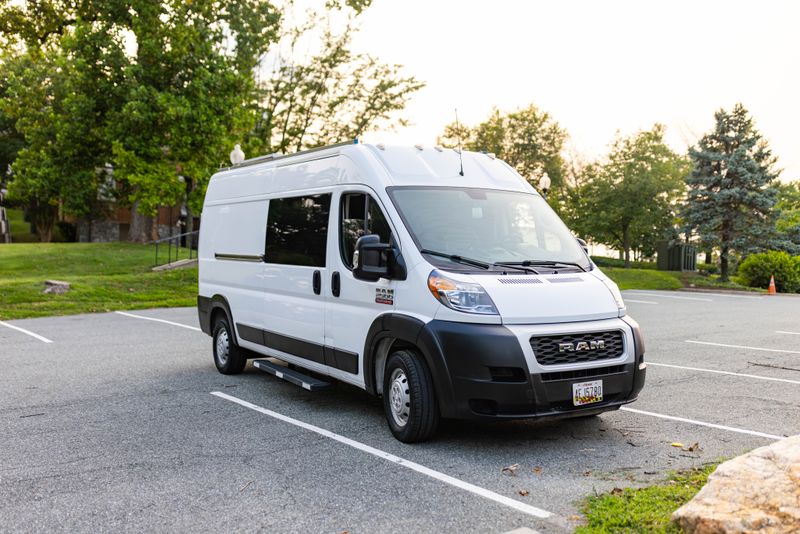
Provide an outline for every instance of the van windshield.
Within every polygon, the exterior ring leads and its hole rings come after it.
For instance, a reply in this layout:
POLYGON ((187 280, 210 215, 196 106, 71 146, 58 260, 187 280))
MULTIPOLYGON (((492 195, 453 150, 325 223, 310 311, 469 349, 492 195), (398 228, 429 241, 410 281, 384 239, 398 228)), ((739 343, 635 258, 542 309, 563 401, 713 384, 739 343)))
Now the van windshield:
POLYGON ((592 269, 589 260, 569 230, 541 196, 529 193, 473 188, 433 187, 414 187, 389 187, 390 196, 419 248, 424 251, 435 251, 438 258, 451 255, 493 264, 502 263, 534 266, 540 262, 564 263, 585 270, 592 269))

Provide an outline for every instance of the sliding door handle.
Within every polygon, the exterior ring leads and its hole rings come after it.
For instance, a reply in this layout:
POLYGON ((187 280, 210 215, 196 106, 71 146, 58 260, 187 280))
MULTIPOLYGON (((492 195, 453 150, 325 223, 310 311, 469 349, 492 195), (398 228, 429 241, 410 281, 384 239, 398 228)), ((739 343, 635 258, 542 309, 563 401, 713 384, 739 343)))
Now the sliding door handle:
POLYGON ((312 283, 314 293, 318 296, 321 292, 321 272, 317 269, 313 274, 312 283))
POLYGON ((331 290, 334 297, 340 297, 340 284, 341 286, 340 277, 340 272, 336 271, 332 273, 331 286, 331 290))

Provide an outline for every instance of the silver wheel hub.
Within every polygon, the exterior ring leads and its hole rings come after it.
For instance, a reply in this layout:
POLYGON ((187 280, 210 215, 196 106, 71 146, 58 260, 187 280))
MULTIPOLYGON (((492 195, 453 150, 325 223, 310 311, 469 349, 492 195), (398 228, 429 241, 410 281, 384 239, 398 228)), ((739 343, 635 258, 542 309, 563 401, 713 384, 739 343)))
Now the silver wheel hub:
POLYGON ((395 369, 392 373, 390 380, 389 403, 392 417, 398 426, 403 427, 407 424, 410 412, 410 398, 408 381, 403 369, 395 369))
POLYGON ((229 339, 228 335, 227 330, 223 329, 218 333, 216 341, 216 351, 215 355, 220 366, 224 366, 228 360, 229 350, 229 339))

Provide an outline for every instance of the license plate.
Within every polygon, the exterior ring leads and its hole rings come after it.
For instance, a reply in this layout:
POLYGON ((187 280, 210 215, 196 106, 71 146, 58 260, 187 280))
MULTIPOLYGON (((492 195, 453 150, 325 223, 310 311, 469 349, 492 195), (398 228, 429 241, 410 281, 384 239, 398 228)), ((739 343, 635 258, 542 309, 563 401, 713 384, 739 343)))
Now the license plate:
POLYGON ((573 384, 573 402, 574 406, 579 406, 603 401, 603 380, 594 380, 596 381, 591 381, 573 384))

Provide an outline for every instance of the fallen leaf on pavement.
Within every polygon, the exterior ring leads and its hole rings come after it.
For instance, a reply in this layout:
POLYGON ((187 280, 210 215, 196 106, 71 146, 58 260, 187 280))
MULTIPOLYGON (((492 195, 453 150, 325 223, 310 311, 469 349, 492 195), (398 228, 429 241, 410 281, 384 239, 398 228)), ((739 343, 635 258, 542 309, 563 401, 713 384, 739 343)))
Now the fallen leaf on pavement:
POLYGON ((586 470, 588 471, 584 471, 583 474, 584 477, 587 477, 592 475, 592 471, 590 470, 586 470))
POLYGON ((686 450, 690 452, 698 452, 702 450, 698 442, 695 443, 684 450, 686 450))
POLYGON ((519 490, 518 493, 519 495, 524 497, 529 495, 529 492, 530 491, 522 489, 524 490, 519 490))
POLYGON ((534 474, 539 475, 542 473, 543 469, 541 466, 537 466, 532 469, 532 470, 534 474))
POLYGON ((679 442, 674 442, 670 445, 673 447, 680 448, 684 448, 685 446, 685 445, 679 442))
POLYGON ((611 495, 621 495, 623 492, 624 491, 620 488, 616 487, 611 490, 611 495))
POLYGON ((516 472, 520 466, 518 465, 520 464, 512 464, 512 465, 505 467, 503 467, 501 471, 506 474, 511 475, 516 475, 516 472))

